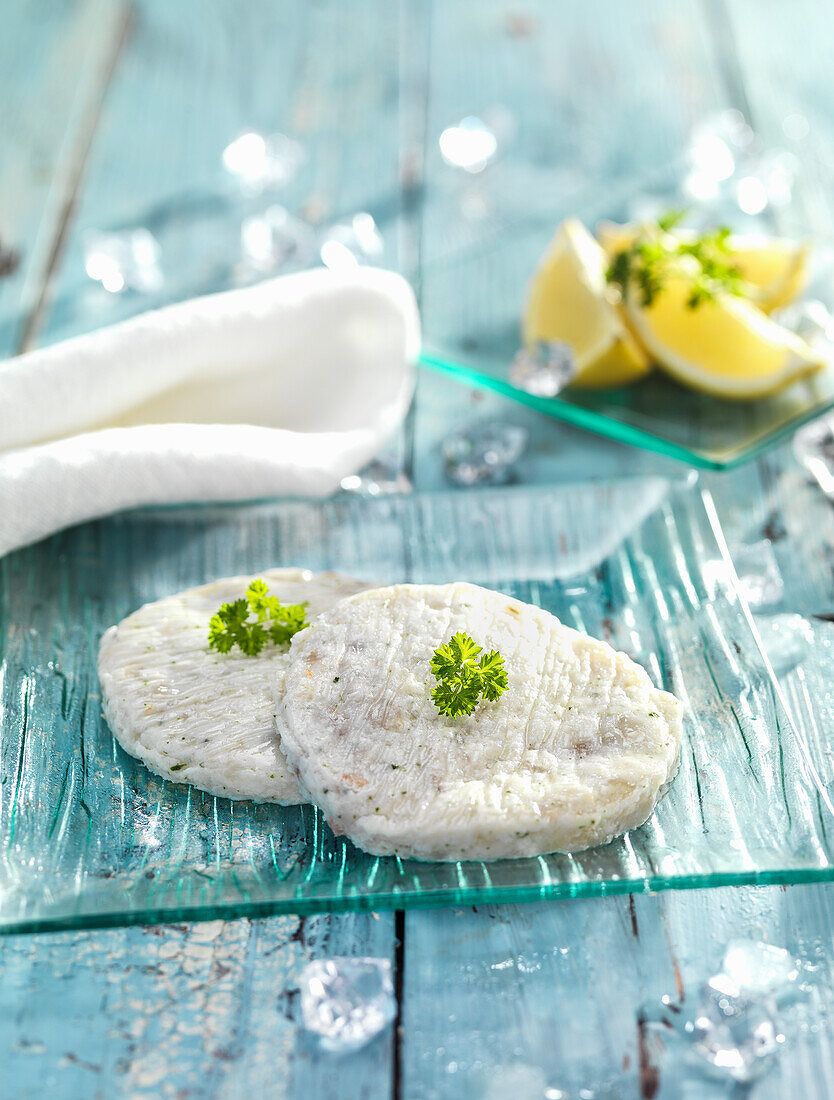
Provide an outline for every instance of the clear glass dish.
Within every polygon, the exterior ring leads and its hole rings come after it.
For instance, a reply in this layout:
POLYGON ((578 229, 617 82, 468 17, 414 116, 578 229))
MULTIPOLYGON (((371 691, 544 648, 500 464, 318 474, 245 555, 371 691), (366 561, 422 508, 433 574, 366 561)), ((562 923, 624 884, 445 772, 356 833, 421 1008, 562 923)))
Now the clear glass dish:
MULTIPOLYGON (((687 191, 683 165, 670 174, 634 184, 627 195, 591 193, 576 197, 548 213, 514 225, 502 225, 476 243, 423 265, 420 277, 420 301, 423 326, 423 364, 465 384, 495 392, 581 428, 703 468, 731 469, 767 451, 806 423, 834 407, 834 332, 828 312, 834 308, 834 252, 829 243, 815 236, 801 218, 801 204, 776 210, 770 205, 754 216, 740 210, 736 191, 724 185, 709 201, 694 201, 687 191), (520 320, 526 289, 536 264, 563 218, 576 215, 592 231, 602 219, 622 222, 688 207, 687 224, 710 226, 724 224, 741 233, 783 234, 813 241, 811 278, 801 297, 810 310, 795 306, 776 316, 791 327, 812 331, 832 360, 827 368, 771 397, 749 402, 728 401, 691 391, 657 370, 636 384, 610 390, 586 390, 568 386, 555 397, 541 397, 510 382, 511 364, 521 345, 520 320), (828 319, 827 334, 804 313, 828 319)), ((796 180, 795 191, 801 192, 803 179, 796 180)))
POLYGON ((745 604, 708 493, 656 477, 568 486, 212 507, 184 507, 124 514, 72 529, 0 560, 0 763, 0 927, 7 932, 264 914, 467 904, 760 882, 786 882, 834 878, 834 811, 828 794, 826 745, 803 735, 790 716, 745 604), (629 652, 686 704, 686 736, 679 774, 648 825, 604 847, 578 854, 489 863, 423 863, 369 857, 331 832, 315 809, 235 803, 161 780, 119 749, 102 718, 94 657, 102 630, 142 603, 210 578, 282 564, 336 569, 383 581, 467 578, 543 605, 567 621, 629 652))

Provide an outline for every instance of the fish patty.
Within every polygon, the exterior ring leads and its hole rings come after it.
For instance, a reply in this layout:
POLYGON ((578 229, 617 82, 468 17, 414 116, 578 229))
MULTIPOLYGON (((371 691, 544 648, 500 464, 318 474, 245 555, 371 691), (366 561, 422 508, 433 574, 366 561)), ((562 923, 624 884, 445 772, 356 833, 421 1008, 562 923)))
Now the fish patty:
POLYGON ((303 788, 322 809, 332 828, 372 854, 439 860, 516 858, 593 847, 645 822, 676 772, 682 734, 681 707, 674 695, 655 688, 646 671, 626 655, 563 624, 549 612, 466 582, 444 585, 397 585, 364 592, 341 601, 292 640, 290 663, 275 706, 284 748, 303 788), (496 702, 481 702, 471 715, 453 719, 441 715, 431 698, 430 662, 435 649, 461 630, 487 651, 497 649, 505 660, 509 686, 496 702))
MULTIPOLYGON (((106 631, 100 643, 98 665, 104 715, 118 743, 163 778, 190 783, 208 793, 238 799, 294 804, 304 801, 275 731, 273 698, 279 694, 290 655, 287 647, 268 646, 254 657, 235 649, 224 655, 208 646, 209 620, 222 604, 243 597, 254 576, 236 576, 193 588, 146 605, 106 631)), ((308 603, 307 618, 312 619, 340 599, 369 587, 366 583, 332 573, 315 574, 303 569, 275 569, 256 574, 284 604, 308 603)))

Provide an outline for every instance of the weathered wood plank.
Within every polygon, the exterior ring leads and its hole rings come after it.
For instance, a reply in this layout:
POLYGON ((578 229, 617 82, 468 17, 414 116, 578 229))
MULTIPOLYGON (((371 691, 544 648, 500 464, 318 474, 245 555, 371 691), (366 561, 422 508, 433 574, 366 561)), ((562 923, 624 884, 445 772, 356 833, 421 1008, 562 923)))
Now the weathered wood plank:
POLYGON ((0 357, 16 352, 23 346, 55 263, 84 171, 88 150, 112 70, 124 41, 130 13, 129 5, 105 0, 62 0, 46 8, 33 2, 6 5, 3 11, 0 49, 0 243, 16 256, 16 268, 0 281, 0 357))
MULTIPOLYGON (((480 1096, 498 1080, 495 1067, 529 1066, 554 1087, 584 1086, 614 1074, 635 1095, 642 1069, 635 1010, 644 999, 693 987, 709 973, 724 942, 733 935, 760 935, 795 948, 821 963, 824 999, 831 1004, 831 889, 811 887, 698 893, 592 901, 485 911, 412 914, 407 918, 402 1096, 480 1096)), ((291 941, 293 922, 287 920, 53 937, 0 942, 0 1017, 12 1045, 10 1069, 17 1096, 41 1095, 44 1080, 56 1096, 131 1094, 225 1096, 254 1085, 270 1095, 353 1095, 354 1084, 368 1095, 385 1095, 390 1081, 390 1040, 344 1064, 314 1058, 282 1013, 281 989, 292 987, 308 952, 390 953, 394 937, 390 917, 320 918, 307 945, 291 941)), ((348 86, 363 76, 338 59, 354 46, 351 32, 373 33, 370 9, 339 19, 328 4, 305 21, 252 19, 228 71, 246 72, 247 88, 234 110, 221 101, 231 93, 219 26, 230 39, 238 18, 231 10, 190 44, 187 18, 150 6, 145 54, 108 96, 109 136, 92 150, 79 230, 130 215, 140 201, 211 178, 227 132, 250 125, 291 130, 312 144, 303 123, 326 115, 334 91, 319 89, 331 67, 342 65, 342 90, 311 179, 292 201, 320 194, 335 209, 332 179, 343 176, 347 205, 368 207, 384 160, 370 139, 392 122, 375 94, 365 101, 366 121, 351 123, 348 86), (286 126, 287 106, 270 113, 275 77, 267 67, 278 48, 258 52, 258 29, 281 40, 281 58, 308 55, 296 129, 286 126), (220 115, 216 133, 194 118, 196 101, 220 115), (150 33, 168 18, 177 20, 175 35, 150 33), (360 150, 338 137, 345 124, 360 150), (128 122, 139 128, 135 144, 124 129, 128 122), (160 137, 150 120, 169 119, 160 137), (203 74, 192 84, 188 65, 203 74)), ((568 55, 570 17, 536 8, 530 18, 506 8, 435 5, 432 22, 433 73, 451 55, 464 72, 455 95, 437 88, 430 103, 426 181, 431 189, 437 127, 483 106, 465 93, 476 50, 503 79, 491 85, 483 75, 469 85, 480 93, 513 77, 489 36, 528 45, 529 27, 546 25, 535 72, 564 90, 529 107, 529 158, 548 133, 548 114, 559 101, 583 134, 604 123, 603 100, 590 105, 568 55)), ((694 13, 658 17, 659 4, 639 7, 637 23, 658 36, 627 49, 629 22, 612 7, 607 20, 596 15, 581 36, 586 48, 605 42, 592 72, 615 64, 614 46, 644 65, 658 51, 669 82, 679 67, 691 86, 655 154, 642 116, 658 91, 665 108, 666 82, 636 84, 636 73, 620 64, 619 99, 639 106, 617 138, 620 155, 671 156, 692 116, 712 103, 712 84, 698 61, 705 34, 694 13)), ((797 473, 775 459, 717 483, 716 491, 734 538, 753 539, 775 507, 788 509, 791 538, 802 538, 803 512, 792 491, 797 473), (750 521, 737 509, 757 492, 750 521)), ((602 443, 529 414, 536 446, 523 474, 530 480, 609 470, 652 459, 602 443)), ((418 417, 418 478, 424 486, 440 480, 437 441, 470 410, 470 398, 434 381, 421 387, 418 417)), ((828 1096, 832 1073, 830 1045, 811 1035, 781 1056, 779 1073, 763 1083, 756 1095, 828 1096)), ((411 6, 397 35, 369 44, 360 64, 380 67, 379 52, 398 38, 400 53, 407 56, 424 23, 411 6)), ((420 119, 413 98, 395 125, 408 152, 410 179, 420 181, 420 119)), ((448 195, 427 220, 426 234, 443 242, 459 231, 448 195)), ((701 1078, 666 1077, 660 1064, 658 1096, 711 1095, 701 1078)), ((74 239, 57 288, 60 297, 77 286, 78 239, 74 239)), ((804 69, 784 67, 778 94, 790 97, 804 69)), ((805 589, 792 589, 794 599, 816 600, 820 558, 805 589)), ((47 340, 61 331, 56 318, 42 332, 47 340)), ((75 317, 76 324, 94 325, 95 311, 75 317)), ((801 106, 817 102, 811 79, 801 106)), ((506 1094, 525 1095, 520 1076, 506 1094)), ((524 193, 507 185, 508 204, 524 193)), ((743 19, 760 19, 758 4, 743 19)), ((419 66, 409 78, 419 87, 419 66)))
POLYGON ((400 149, 417 119, 398 83, 402 52, 410 65, 399 8, 366 3, 301 5, 297 3, 239 5, 227 0, 209 6, 148 0, 136 7, 129 43, 108 94, 91 151, 86 182, 54 294, 55 304, 40 333, 43 342, 141 311, 159 302, 228 285, 240 253, 239 227, 243 216, 279 203, 295 214, 323 227, 367 209, 377 219, 385 239, 385 261, 392 266, 411 262, 401 254, 409 218, 407 190, 400 178, 400 149), (134 226, 153 216, 155 223, 178 222, 182 228, 164 237, 161 265, 166 280, 159 294, 111 294, 91 283, 84 271, 83 246, 87 233, 124 224, 134 226), (290 179, 244 202, 221 162, 227 143, 248 130, 283 133, 301 143, 304 160, 290 179))
POLYGON ((787 229, 830 238, 834 216, 830 185, 834 164, 834 93, 830 78, 830 61, 834 40, 834 26, 813 0, 801 0, 786 7, 773 3, 757 4, 744 0, 724 0, 726 29, 738 58, 739 69, 752 124, 770 146, 785 149, 797 158, 803 183, 789 209, 779 214, 787 229))
MULTIPOLYGON (((726 1085, 704 1075, 696 1066, 675 1060, 640 1026, 641 1008, 656 1005, 664 995, 693 1002, 701 984, 718 969, 725 944, 734 939, 759 939, 790 949, 812 966, 817 1005, 829 1004, 834 993, 834 966, 831 953, 834 888, 827 885, 788 888, 738 888, 568 902, 509 908, 437 911, 408 924, 409 959, 415 964, 406 970, 403 1021, 406 1038, 402 1096, 409 1098, 542 1097, 548 1087, 578 1097, 585 1088, 594 1096, 640 1096, 661 1099, 726 1097, 726 1085)), ((791 1094, 821 1100, 831 1094, 832 1034, 814 1010, 785 1046, 772 1073, 756 1087, 756 1096, 770 1100, 791 1094)))
POLYGON ((361 1053, 339 1058, 325 1051, 297 1025, 298 977, 308 960, 347 953, 392 958, 392 915, 357 914, 299 920, 291 917, 256 922, 240 921, 6 939, 0 943, 0 1016, 2 1020, 3 1096, 13 1100, 46 1095, 57 1098, 130 1096, 148 1098, 193 1096, 212 1100, 251 1092, 271 1097, 385 1097, 389 1096, 394 1034, 390 1028, 361 1053))

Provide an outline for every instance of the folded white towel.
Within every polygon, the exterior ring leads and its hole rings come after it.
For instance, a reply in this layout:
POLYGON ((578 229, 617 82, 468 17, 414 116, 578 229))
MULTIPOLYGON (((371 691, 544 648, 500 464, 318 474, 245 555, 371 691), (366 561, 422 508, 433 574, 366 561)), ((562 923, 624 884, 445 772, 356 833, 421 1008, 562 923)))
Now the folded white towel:
POLYGON ((251 499, 275 495, 324 495, 373 457, 404 416, 412 396, 419 339, 417 308, 409 285, 397 274, 361 268, 344 275, 319 269, 171 306, 0 364, 0 555, 59 529, 93 517, 144 504, 251 499))

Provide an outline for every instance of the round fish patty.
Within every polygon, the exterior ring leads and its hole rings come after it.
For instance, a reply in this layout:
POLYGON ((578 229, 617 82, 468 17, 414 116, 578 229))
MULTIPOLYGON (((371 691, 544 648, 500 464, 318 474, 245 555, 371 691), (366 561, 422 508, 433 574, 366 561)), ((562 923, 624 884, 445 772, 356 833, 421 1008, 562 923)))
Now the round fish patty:
POLYGON ((284 672, 289 662, 289 648, 268 645, 258 656, 246 656, 237 648, 224 655, 208 647, 209 619, 221 604, 242 597, 254 577, 263 578, 272 594, 286 604, 308 602, 307 616, 309 620, 341 599, 369 587, 366 583, 332 573, 315 574, 303 569, 274 569, 254 575, 226 578, 147 604, 107 631, 100 642, 98 665, 104 715, 119 744, 160 776, 178 782, 187 782, 213 795, 292 805, 304 801, 275 730, 273 697, 280 694, 284 672))
POLYGON ((340 602, 294 639, 277 717, 284 747, 303 788, 322 809, 332 828, 372 854, 442 860, 514 858, 593 847, 645 822, 676 771, 682 734, 680 705, 675 697, 654 687, 646 671, 621 652, 567 627, 546 611, 469 583, 437 586, 400 585, 364 592, 340 602), (479 704, 472 715, 455 719, 440 715, 429 693, 436 682, 429 666, 434 650, 458 631, 468 633, 486 652, 496 648, 505 659, 509 687, 496 702, 479 704))

